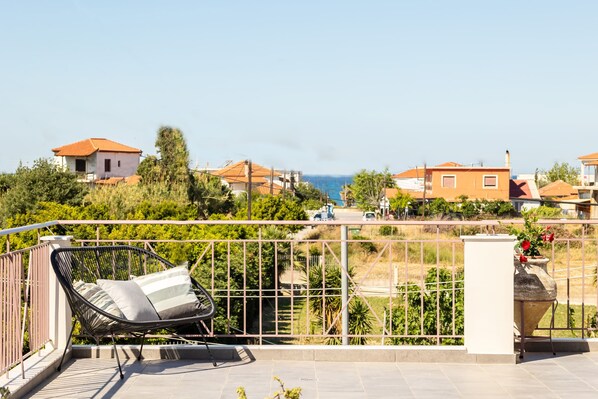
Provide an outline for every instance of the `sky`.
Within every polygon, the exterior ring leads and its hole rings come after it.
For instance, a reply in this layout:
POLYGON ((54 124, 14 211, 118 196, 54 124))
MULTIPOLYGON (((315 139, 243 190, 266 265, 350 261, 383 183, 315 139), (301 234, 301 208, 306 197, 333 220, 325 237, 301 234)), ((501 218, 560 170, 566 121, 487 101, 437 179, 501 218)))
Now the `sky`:
POLYGON ((165 125, 181 128, 188 145, 192 166, 220 167, 226 162, 247 159, 267 167, 302 171, 306 174, 352 174, 364 169, 396 173, 422 164, 434 165, 449 161, 490 166, 504 166, 505 151, 510 150, 513 174, 532 173, 537 169, 548 169, 557 161, 578 166, 577 157, 598 151, 598 1, 513 0, 273 1, 74 1, 0 1, 0 172, 13 172, 21 163, 32 166, 34 159, 52 157, 52 148, 93 137, 106 138, 141 149, 144 156, 156 154, 155 141, 159 127, 165 125))

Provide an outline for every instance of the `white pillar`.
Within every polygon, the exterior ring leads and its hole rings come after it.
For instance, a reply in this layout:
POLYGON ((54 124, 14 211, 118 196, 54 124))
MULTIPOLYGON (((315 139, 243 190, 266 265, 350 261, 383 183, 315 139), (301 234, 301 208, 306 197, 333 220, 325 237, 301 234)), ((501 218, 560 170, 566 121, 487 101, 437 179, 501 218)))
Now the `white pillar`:
MULTIPOLYGON (((49 292, 49 338, 53 343, 54 347, 58 349, 64 349, 67 343, 69 337, 70 329, 72 325, 72 315, 70 307, 67 301, 66 296, 52 268, 50 259, 48 259, 48 266, 50 270, 48 274, 49 292)), ((50 253, 54 250, 61 247, 70 247, 73 236, 45 236, 40 238, 42 242, 49 242, 51 246, 50 253)))
POLYGON ((513 279, 514 274, 513 251, 516 237, 508 235, 477 235, 461 237, 464 243, 464 319, 465 346, 469 354, 506 355, 513 355, 514 351, 513 324, 514 319, 513 296, 514 289, 513 279))

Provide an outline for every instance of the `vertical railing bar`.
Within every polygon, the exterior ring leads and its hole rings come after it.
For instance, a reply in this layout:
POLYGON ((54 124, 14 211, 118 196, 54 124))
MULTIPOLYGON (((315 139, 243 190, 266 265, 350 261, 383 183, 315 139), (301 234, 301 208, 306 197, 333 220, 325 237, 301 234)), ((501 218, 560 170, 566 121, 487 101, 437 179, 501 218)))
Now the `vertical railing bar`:
MULTIPOLYGON (((275 314, 275 333, 278 337, 279 333, 279 281, 278 274, 279 276, 278 269, 278 242, 274 240, 274 274, 276 277, 274 282, 275 288, 274 296, 275 304, 274 302, 275 314)), ((292 335, 292 330, 291 333, 292 335)))
MULTIPOLYGON (((571 257, 570 250, 570 239, 567 239, 567 273, 566 280, 567 288, 566 287, 567 294, 567 298, 566 313, 568 316, 570 309, 570 276, 571 262, 570 255, 571 257)), ((566 327, 570 329, 570 321, 568 317, 566 317, 566 327)))
POLYGON ((585 337, 585 330, 583 327, 583 320, 585 320, 585 265, 586 267, 585 260, 585 238, 586 228, 584 224, 582 224, 581 229, 582 236, 581 245, 582 267, 582 294, 581 292, 582 300, 582 305, 581 309, 582 315, 582 339, 586 338, 585 337))
MULTIPOLYGON (((394 274, 393 255, 393 243, 397 243, 395 242, 390 244, 389 257, 389 309, 392 310, 394 290, 393 291, 394 284, 394 280, 395 272, 394 274)), ((382 329, 382 334, 384 338, 384 334, 386 328, 386 312, 384 318, 382 329)), ((384 339, 383 337, 381 344, 384 345, 384 339)), ((396 241, 396 238, 393 237, 393 241, 396 241)), ((391 230, 392 232, 392 227, 391 230)))
POLYGON ((259 344, 262 345, 263 343, 263 283, 262 268, 263 264, 262 253, 263 248, 262 241, 262 227, 260 226, 258 230, 258 242, 259 264, 259 324, 259 344))
POLYGON ((290 317, 291 335, 293 335, 295 330, 294 329, 294 297, 295 293, 294 286, 294 242, 292 241, 289 243, 291 244, 290 249, 290 261, 291 283, 291 310, 290 317))
POLYGON ((424 335, 424 297, 425 289, 424 256, 424 242, 423 239, 420 243, 420 283, 421 281, 420 290, 420 335, 424 335))
MULTIPOLYGON (((33 250, 29 252, 29 258, 28 265, 27 276, 26 280, 22 281, 22 285, 25 290, 24 301, 24 308, 23 313, 20 340, 20 357, 21 375, 24 380, 25 378, 25 371, 23 357, 24 339, 26 324, 28 317, 29 305, 28 307, 30 288, 31 270, 32 266, 33 250)), ((24 278, 24 265, 22 265, 21 270, 21 278, 24 278)), ((30 349, 32 345, 31 341, 32 335, 30 332, 30 349)), ((19 308, 23 307, 22 303, 19 308)))
POLYGON ((456 316, 456 277, 456 254, 455 256, 456 248, 456 244, 452 242, 452 285, 452 335, 456 336, 456 320, 455 322, 456 316))
POLYGON ((227 333, 230 334, 231 328, 230 330, 231 307, 231 241, 227 239, 227 333))
POLYGON ((436 227, 436 288, 437 292, 436 297, 436 344, 440 346, 440 297, 441 293, 440 288, 440 228, 438 224, 436 227))
POLYGON ((323 328, 322 333, 323 337, 326 333, 326 317, 325 296, 326 284, 325 273, 326 261, 325 250, 325 246, 323 241, 322 246, 322 254, 324 255, 322 261, 321 274, 322 272, 322 288, 321 292, 322 300, 322 324, 323 328))
POLYGON ((244 308, 243 315, 243 333, 246 334, 248 333, 247 328, 247 242, 243 240, 243 310, 244 308))
MULTIPOLYGON (((408 316, 409 304, 408 300, 409 290, 409 276, 408 272, 409 268, 409 256, 408 247, 409 243, 405 240, 405 282, 404 305, 404 335, 408 335, 408 316)), ((391 327, 392 325, 392 313, 391 315, 391 327)), ((392 335, 392 328, 391 333, 392 335)))
POLYGON ((310 268, 311 260, 310 249, 310 245, 308 241, 306 241, 306 254, 309 254, 306 258, 306 316, 306 324, 305 335, 310 334, 310 268))
MULTIPOLYGON (((214 297, 216 297, 215 282, 215 242, 213 239, 210 243, 211 247, 211 292, 214 297)), ((212 334, 214 334, 214 318, 212 318, 210 322, 212 334)))

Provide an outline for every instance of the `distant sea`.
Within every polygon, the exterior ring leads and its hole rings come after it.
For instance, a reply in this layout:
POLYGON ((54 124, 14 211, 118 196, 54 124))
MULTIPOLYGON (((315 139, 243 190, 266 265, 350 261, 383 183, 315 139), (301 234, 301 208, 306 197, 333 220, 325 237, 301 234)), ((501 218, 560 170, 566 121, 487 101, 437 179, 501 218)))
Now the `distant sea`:
POLYGON ((340 196, 341 189, 343 185, 352 183, 353 177, 352 175, 303 175, 302 178, 303 181, 311 183, 313 186, 329 196, 338 206, 342 206, 343 202, 340 196))

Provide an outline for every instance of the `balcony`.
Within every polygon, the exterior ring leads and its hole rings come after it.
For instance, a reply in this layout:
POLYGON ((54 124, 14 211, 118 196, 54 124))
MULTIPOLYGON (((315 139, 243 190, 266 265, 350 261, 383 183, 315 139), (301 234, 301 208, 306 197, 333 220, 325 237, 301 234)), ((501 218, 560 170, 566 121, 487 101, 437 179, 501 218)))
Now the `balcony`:
MULTIPOLYGON (((21 395, 33 385, 41 383, 35 397, 63 396, 67 397, 152 396, 192 397, 203 386, 207 397, 235 397, 236 386, 245 386, 252 397, 265 397, 278 387, 271 377, 279 375, 287 387, 302 386, 305 397, 396 397, 403 389, 412 398, 431 392, 451 396, 484 396, 479 389, 515 396, 532 379, 539 392, 558 393, 585 382, 583 392, 596 394, 598 368, 593 350, 598 296, 595 282, 598 247, 594 221, 547 221, 561 232, 551 246, 549 270, 558 283, 560 307, 554 331, 558 353, 585 352, 575 356, 529 355, 522 364, 514 364, 512 286, 502 282, 512 281, 512 240, 499 235, 505 227, 496 221, 466 222, 362 222, 358 225, 335 222, 318 222, 315 230, 312 222, 180 221, 56 221, 0 232, 7 252, 0 256, 1 326, 3 336, 0 359, 0 383, 21 395), (125 381, 119 382, 110 347, 86 345, 81 336, 71 352, 73 360, 60 375, 52 367, 65 345, 68 311, 61 302, 48 261, 52 246, 61 244, 41 237, 48 232, 74 236, 71 245, 125 244, 142 246, 177 263, 186 262, 192 274, 208 288, 218 303, 220 314, 209 326, 209 340, 220 365, 213 369, 201 347, 173 340, 172 336, 155 336, 156 344, 144 351, 144 362, 135 362, 136 341, 124 341, 119 350, 124 357, 125 381), (491 255, 483 262, 472 261, 468 238, 480 233, 507 252, 505 267, 488 267, 503 258, 491 255), (492 277, 484 290, 494 293, 490 299, 478 298, 483 310, 472 310, 471 300, 481 293, 470 272, 492 277), (357 306, 369 317, 371 329, 361 332, 350 329, 348 313, 357 306), (338 283, 326 285, 327 272, 338 272, 338 283), (559 370, 562 386, 542 370, 559 370)), ((543 319, 539 331, 547 332, 549 323, 543 319)), ((533 350, 546 350, 540 342, 533 350)), ((197 336, 187 335, 192 342, 197 336)))

